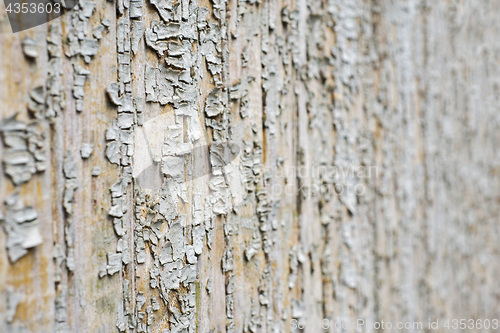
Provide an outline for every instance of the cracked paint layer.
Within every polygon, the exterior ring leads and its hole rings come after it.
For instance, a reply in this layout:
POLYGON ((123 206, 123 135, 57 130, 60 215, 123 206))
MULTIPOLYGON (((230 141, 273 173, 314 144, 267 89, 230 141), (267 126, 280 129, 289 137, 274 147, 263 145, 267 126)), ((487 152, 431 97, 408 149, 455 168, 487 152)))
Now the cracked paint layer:
POLYGON ((57 20, 18 35, 0 34, 6 53, 0 60, 2 110, 1 129, 1 222, 4 233, 0 239, 1 271, 0 331, 46 332, 270 332, 321 331, 325 322, 388 319, 424 321, 431 315, 495 316, 498 267, 487 264, 498 259, 498 162, 497 61, 495 54, 499 4, 468 0, 453 2, 330 0, 229 1, 221 0, 142 0, 96 1, 80 0, 73 10, 57 20))

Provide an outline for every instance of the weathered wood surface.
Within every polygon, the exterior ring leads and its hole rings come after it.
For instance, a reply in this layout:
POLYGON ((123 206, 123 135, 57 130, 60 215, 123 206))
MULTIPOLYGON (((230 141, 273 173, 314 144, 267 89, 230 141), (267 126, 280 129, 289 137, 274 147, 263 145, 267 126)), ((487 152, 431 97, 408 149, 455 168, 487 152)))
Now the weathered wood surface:
POLYGON ((300 326, 307 332, 320 332, 326 322, 333 333, 335 322, 418 321, 446 318, 498 318, 499 301, 500 131, 500 40, 499 1, 242 0, 81 1, 77 9, 50 23, 12 35, 4 8, 0 6, 0 92, 2 144, 0 148, 0 200, 3 231, 0 236, 0 332, 289 332, 300 326), (220 161, 214 148, 210 153, 207 144, 237 144, 236 158, 220 161))

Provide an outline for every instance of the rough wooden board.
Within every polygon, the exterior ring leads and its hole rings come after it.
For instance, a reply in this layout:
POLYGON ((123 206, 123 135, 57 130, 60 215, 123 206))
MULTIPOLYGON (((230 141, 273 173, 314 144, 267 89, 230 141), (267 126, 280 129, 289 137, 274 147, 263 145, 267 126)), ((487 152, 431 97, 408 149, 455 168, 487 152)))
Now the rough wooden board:
POLYGON ((430 319, 476 318, 491 319, 498 315, 498 221, 500 202, 498 64, 499 3, 483 1, 378 1, 346 0, 212 1, 82 1, 74 12, 30 30, 12 35, 3 6, 0 11, 0 96, 2 124, 16 113, 19 122, 33 125, 27 130, 2 130, 0 193, 2 203, 18 191, 20 208, 34 207, 38 224, 23 230, 32 221, 14 222, 13 209, 2 204, 0 242, 0 331, 5 332, 166 332, 289 332, 300 326, 307 332, 317 332, 340 321, 426 322, 430 319), (200 148, 212 142, 230 142, 240 146, 239 156, 220 171, 215 153, 200 148), (27 167, 12 168, 13 142, 28 160, 27 167), (148 187, 133 178, 144 169, 148 187), (33 50, 22 46, 28 36, 37 43, 33 50), (43 87, 42 102, 37 102, 36 87, 43 87), (39 245, 33 230, 39 230, 42 241, 39 245), (22 231, 8 233, 10 224, 22 231), (19 170, 19 178, 13 179, 11 170, 19 170), (81 153, 92 144, 93 152, 81 153))

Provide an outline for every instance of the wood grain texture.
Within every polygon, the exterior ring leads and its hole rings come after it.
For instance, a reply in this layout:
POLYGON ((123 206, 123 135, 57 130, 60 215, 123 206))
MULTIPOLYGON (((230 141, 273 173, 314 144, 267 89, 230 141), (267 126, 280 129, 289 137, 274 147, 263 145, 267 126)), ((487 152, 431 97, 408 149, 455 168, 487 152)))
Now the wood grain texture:
POLYGON ((376 332, 373 322, 420 322, 427 326, 428 319, 498 319, 499 277, 500 156, 499 65, 500 4, 494 1, 354 0, 153 0, 81 1, 74 10, 42 26, 12 34, 4 7, 0 7, 0 103, 1 107, 0 184, 0 332, 277 332, 337 332, 335 323, 365 321, 364 327, 348 327, 347 332, 376 332))

